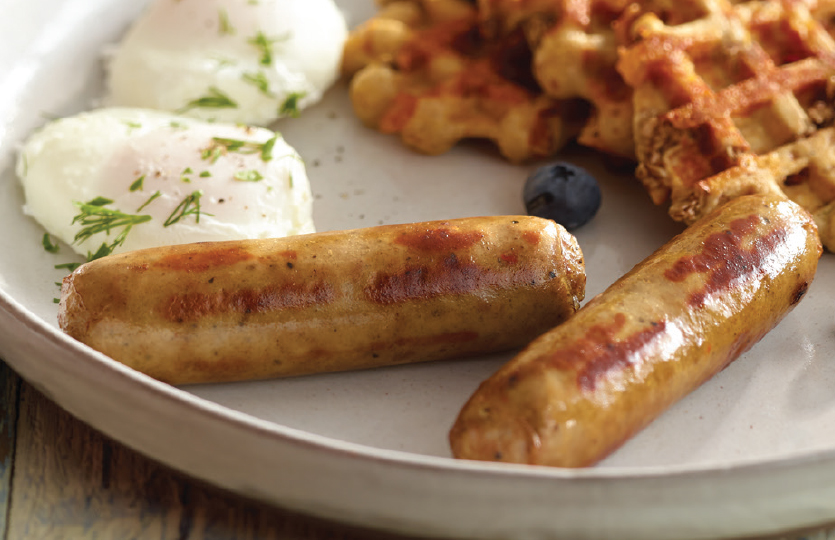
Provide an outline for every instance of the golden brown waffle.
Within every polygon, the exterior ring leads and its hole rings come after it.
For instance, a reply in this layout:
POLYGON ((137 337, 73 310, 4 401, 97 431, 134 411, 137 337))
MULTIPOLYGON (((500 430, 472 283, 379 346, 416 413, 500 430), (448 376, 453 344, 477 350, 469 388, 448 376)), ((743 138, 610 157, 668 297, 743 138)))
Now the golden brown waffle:
POLYGON ((488 41, 481 33, 478 13, 474 3, 461 0, 385 2, 379 14, 354 31, 345 46, 343 72, 352 77, 350 93, 355 113, 364 123, 385 133, 399 134, 405 144, 423 153, 438 154, 448 150, 462 138, 480 138, 494 140, 502 155, 513 162, 552 155, 577 133, 589 110, 583 103, 555 99, 541 94, 530 72, 530 52, 522 35, 514 32, 488 41))
POLYGON ((754 1, 732 4, 724 0, 678 0, 668 8, 648 3, 633 5, 620 24, 631 44, 622 50, 618 68, 634 90, 636 152, 639 162, 637 174, 657 204, 669 201, 671 217, 689 224, 731 198, 750 193, 782 193, 813 213, 824 243, 831 251, 835 246, 835 225, 832 220, 835 195, 835 143, 833 98, 835 94, 835 41, 809 11, 814 5, 796 1, 754 1))
POLYGON ((578 137, 578 143, 615 155, 634 158, 634 140, 632 132, 632 93, 616 69, 618 42, 613 26, 632 0, 550 0, 550 10, 540 1, 527 2, 527 17, 520 22, 534 54, 532 68, 535 76, 544 93, 557 99, 581 98, 592 104, 592 115, 578 137), (541 10, 537 13, 532 13, 535 7, 541 10))

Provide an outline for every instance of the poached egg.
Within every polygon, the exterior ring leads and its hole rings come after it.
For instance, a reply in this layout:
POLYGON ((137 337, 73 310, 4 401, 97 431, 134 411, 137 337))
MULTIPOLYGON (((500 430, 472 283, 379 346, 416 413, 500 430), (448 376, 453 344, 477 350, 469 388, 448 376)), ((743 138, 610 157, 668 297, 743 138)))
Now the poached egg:
POLYGON ((280 117, 297 115, 301 109, 317 102, 338 77, 343 45, 348 35, 345 19, 332 0, 156 0, 134 24, 113 53, 109 66, 107 105, 158 109, 202 119, 265 125, 280 117))
POLYGON ((348 35, 345 19, 332 0, 156 0, 134 24, 113 53, 108 70, 109 95, 107 105, 159 109, 197 118, 262 125, 284 116, 296 116, 300 110, 317 102, 338 77, 343 45, 348 35))
POLYGON ((303 162, 296 151, 275 132, 264 128, 205 122, 151 110, 111 108, 92 111, 51 122, 32 135, 23 145, 16 168, 25 193, 25 210, 51 234, 72 246, 75 251, 89 258, 104 246, 114 253, 136 249, 191 242, 276 237, 314 232, 311 191, 303 162))

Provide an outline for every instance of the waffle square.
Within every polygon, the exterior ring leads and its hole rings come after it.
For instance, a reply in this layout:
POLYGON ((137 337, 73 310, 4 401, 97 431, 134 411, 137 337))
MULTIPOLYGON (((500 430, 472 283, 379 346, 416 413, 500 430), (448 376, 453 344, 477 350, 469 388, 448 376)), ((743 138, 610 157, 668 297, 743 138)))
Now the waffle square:
POLYGON ((355 113, 365 124, 384 133, 398 134, 406 145, 422 153, 437 154, 445 152, 462 139, 488 139, 494 142, 503 156, 514 162, 551 156, 576 135, 588 116, 588 107, 583 101, 556 99, 541 93, 530 69, 531 52, 521 31, 512 31, 487 39, 482 32, 483 21, 474 3, 461 0, 402 0, 384 4, 378 14, 354 31, 346 44, 343 59, 343 73, 351 77, 350 94, 355 113))
POLYGON ((618 22, 624 38, 617 67, 633 91, 635 145, 638 162, 637 175, 657 204, 669 202, 671 217, 689 224, 733 197, 754 193, 781 193, 813 213, 823 242, 831 251, 835 246, 834 206, 835 202, 835 108, 835 42, 814 11, 817 5, 793 0, 748 1, 732 4, 725 0, 679 0, 669 7, 650 2, 633 4, 618 22))

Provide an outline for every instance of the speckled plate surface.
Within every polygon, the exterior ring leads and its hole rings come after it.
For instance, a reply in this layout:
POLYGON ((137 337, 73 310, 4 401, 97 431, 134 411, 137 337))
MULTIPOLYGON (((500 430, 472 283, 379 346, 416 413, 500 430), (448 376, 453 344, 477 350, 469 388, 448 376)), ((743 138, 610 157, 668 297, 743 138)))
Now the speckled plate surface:
MULTIPOLYGON (((173 388, 133 372, 61 334, 56 327, 55 284, 62 276, 54 256, 41 249, 41 228, 21 213, 22 195, 12 168, 17 145, 48 117, 73 113, 92 107, 102 88, 101 49, 116 41, 143 5, 105 0, 4 1, 0 35, 0 254, 0 354, 16 371, 76 416, 144 453, 191 474, 239 492, 304 512, 398 532, 436 536, 538 538, 628 537, 643 538, 723 537, 771 533, 835 522, 835 336, 831 297, 835 296, 835 260, 825 254, 807 298, 763 341, 594 469, 572 471, 456 461, 450 458, 446 434, 459 408, 482 379, 494 371, 510 355, 282 380, 173 388)), ((533 166, 519 167, 502 162, 486 145, 465 145, 439 158, 411 154, 394 139, 365 129, 352 116, 344 85, 339 84, 316 107, 275 125, 306 160, 315 198, 314 215, 319 230, 489 214, 522 214, 521 186, 533 166)), ((588 166, 601 180, 605 201, 596 219, 576 234, 586 257, 589 299, 682 229, 651 203, 634 179, 605 171, 594 154, 578 151, 562 156, 588 166)), ((353 26, 373 13, 372 1, 339 1, 353 26)))

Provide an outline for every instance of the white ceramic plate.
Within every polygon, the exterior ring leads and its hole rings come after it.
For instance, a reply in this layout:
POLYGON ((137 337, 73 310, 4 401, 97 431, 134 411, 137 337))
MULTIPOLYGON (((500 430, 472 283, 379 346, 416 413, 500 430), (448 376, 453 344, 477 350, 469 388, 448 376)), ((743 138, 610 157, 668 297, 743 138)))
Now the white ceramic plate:
MULTIPOLYGON (((835 393, 835 337, 831 299, 835 293, 835 256, 825 255, 811 290, 799 307, 756 347, 670 411, 600 465, 584 471, 454 461, 450 456, 445 436, 459 408, 478 384, 510 355, 285 380, 173 388, 135 373, 59 333, 56 323, 56 257, 40 248, 41 228, 21 213, 22 195, 12 169, 16 146, 47 117, 89 109, 102 88, 101 49, 117 40, 143 5, 112 0, 4 0, 0 28, 0 262, 0 353, 20 374, 76 416, 149 456, 218 485, 299 511, 362 525, 420 535, 495 538, 611 537, 666 538, 754 535, 835 522, 835 393)), ((423 157, 404 150, 396 139, 366 130, 352 116, 344 85, 337 85, 315 109, 275 125, 305 158, 316 198, 315 219, 320 230, 476 215, 524 213, 520 198, 522 181, 532 168, 507 165, 484 145, 466 145, 440 157, 423 157)), ((592 153, 563 156, 588 166, 601 180, 605 201, 596 219, 577 233, 587 259, 589 299, 681 229, 651 204, 634 179, 606 173, 592 153)), ((341 1, 352 25, 374 12, 371 0, 341 1)))

